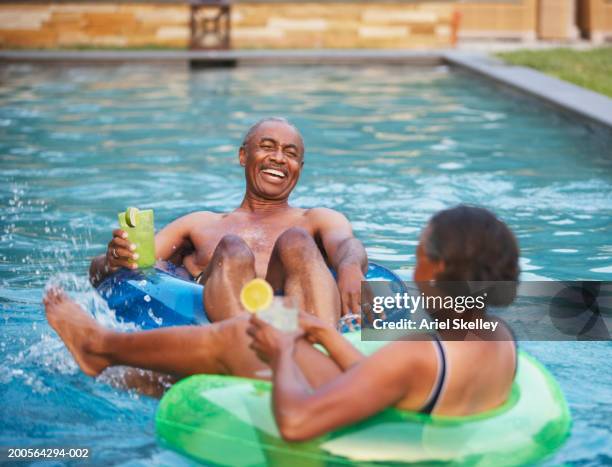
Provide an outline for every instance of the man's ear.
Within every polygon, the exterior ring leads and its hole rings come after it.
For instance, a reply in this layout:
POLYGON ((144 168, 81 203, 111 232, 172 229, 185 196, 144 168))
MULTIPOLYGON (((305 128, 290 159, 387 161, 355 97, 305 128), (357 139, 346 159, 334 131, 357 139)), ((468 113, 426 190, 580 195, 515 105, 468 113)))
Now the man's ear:
POLYGON ((244 167, 246 166, 246 160, 247 158, 245 149, 243 144, 243 146, 240 147, 239 152, 239 161, 241 166, 244 167))

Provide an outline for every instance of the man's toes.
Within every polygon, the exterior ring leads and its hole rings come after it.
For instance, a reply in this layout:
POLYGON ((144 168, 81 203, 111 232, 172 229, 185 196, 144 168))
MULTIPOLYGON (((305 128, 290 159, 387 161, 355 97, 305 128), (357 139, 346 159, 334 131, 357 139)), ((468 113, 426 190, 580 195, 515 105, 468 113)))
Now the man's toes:
POLYGON ((56 291, 56 299, 58 303, 61 302, 68 300, 69 298, 65 291, 63 289, 59 288, 57 288, 56 291))
POLYGON ((57 304, 63 300, 62 296, 65 295, 62 289, 56 286, 51 286, 53 287, 50 287, 47 293, 46 297, 48 301, 51 305, 57 304))
POLYGON ((43 299, 43 302, 47 307, 55 304, 55 296, 52 290, 50 288, 45 295, 43 299))

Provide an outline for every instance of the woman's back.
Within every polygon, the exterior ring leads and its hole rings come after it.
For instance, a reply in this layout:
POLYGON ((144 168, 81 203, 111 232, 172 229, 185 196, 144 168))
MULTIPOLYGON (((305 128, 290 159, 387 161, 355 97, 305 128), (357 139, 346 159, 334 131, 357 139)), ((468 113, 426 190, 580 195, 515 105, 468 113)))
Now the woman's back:
POLYGON ((499 406, 506 400, 510 392, 516 369, 516 345, 512 335, 506 328, 497 330, 494 341, 489 334, 485 340, 471 333, 462 341, 444 340, 438 337, 430 341, 410 341, 394 344, 399 345, 397 351, 412 353, 417 361, 410 368, 409 373, 418 372, 419 378, 407 373, 406 378, 413 378, 415 382, 409 393, 396 404, 397 408, 415 411, 422 411, 438 415, 457 416, 470 415, 486 411, 499 406))

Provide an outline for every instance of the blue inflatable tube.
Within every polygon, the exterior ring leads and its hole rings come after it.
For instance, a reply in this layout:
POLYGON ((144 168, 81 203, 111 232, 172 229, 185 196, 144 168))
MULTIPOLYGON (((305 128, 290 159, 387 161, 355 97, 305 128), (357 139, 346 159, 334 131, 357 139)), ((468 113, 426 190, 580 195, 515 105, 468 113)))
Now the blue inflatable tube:
MULTIPOLYGON (((206 324, 210 323, 203 306, 203 286, 163 270, 155 268, 134 271, 122 269, 104 281, 97 287, 98 291, 107 302, 110 309, 114 310, 117 318, 121 321, 133 323, 144 329, 150 329, 169 326, 197 324, 206 324)), ((398 276, 391 271, 377 264, 369 263, 366 280, 392 282, 398 292, 404 288, 398 276)))

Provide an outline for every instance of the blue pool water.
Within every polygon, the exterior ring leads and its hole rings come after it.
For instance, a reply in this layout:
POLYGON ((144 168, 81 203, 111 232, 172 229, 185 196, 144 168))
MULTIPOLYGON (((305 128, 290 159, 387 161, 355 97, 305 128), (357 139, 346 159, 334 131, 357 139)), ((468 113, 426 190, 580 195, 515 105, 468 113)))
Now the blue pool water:
MULTIPOLYGON (((300 206, 326 206, 345 212, 368 249, 370 258, 410 278, 419 231, 434 211, 462 202, 479 204, 491 208, 514 228, 522 248, 523 279, 612 279, 612 138, 518 95, 474 77, 444 68, 366 67, 274 67, 194 72, 166 67, 50 68, 15 65, 0 67, 0 446, 89 447, 95 464, 159 465, 179 463, 179 458, 156 445, 153 420, 157 401, 115 388, 110 383, 122 379, 120 369, 93 380, 79 373, 72 359, 46 323, 40 301, 47 281, 61 282, 108 325, 117 325, 96 301, 85 279, 89 258, 103 251, 116 222, 116 213, 131 205, 154 208, 158 227, 193 210, 230 210, 240 203, 244 182, 236 150, 248 125, 262 116, 279 115, 291 118, 303 132, 307 148, 305 171, 291 202, 300 206)), ((612 343, 542 343, 530 342, 523 346, 544 362, 558 378, 570 404, 575 421, 571 438, 549 464, 599 465, 612 462, 612 343)))

